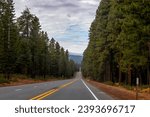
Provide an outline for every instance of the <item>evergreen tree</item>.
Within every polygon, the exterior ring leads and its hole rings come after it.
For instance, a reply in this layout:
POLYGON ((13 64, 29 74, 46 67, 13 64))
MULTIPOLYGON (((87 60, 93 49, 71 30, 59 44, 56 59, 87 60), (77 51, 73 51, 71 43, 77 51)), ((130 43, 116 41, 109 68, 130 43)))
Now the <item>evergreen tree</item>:
MULTIPOLYGON (((107 27, 108 19, 110 8, 110 0, 102 0, 101 3, 98 8, 96 15, 96 17, 91 26, 89 34, 90 40, 87 50, 85 51, 83 61, 83 66, 85 65, 84 64, 87 64, 87 67, 85 67, 84 68, 88 70, 84 71, 84 69, 83 69, 83 73, 87 74, 95 79, 100 80, 99 77, 106 74, 104 71, 105 69, 109 70, 108 69, 104 67, 106 67, 105 62, 109 59, 107 59, 109 56, 109 52, 107 44, 107 38, 108 32, 106 28, 107 27), (87 61, 85 60, 86 58, 87 60, 87 61), (86 57, 87 56, 89 57, 86 57)), ((104 75, 103 78, 105 77, 104 75)))
POLYGON ((45 79, 46 77, 46 76, 49 70, 48 67, 49 63, 48 65, 49 60, 48 62, 49 58, 48 54, 49 56, 48 51, 48 42, 49 38, 48 37, 47 32, 42 31, 40 34, 40 38, 37 45, 38 45, 37 52, 38 57, 36 58, 38 58, 37 65, 38 75, 42 75, 45 79))
POLYGON ((32 21, 31 36, 29 41, 30 45, 31 55, 31 68, 30 66, 31 70, 30 68, 31 73, 31 77, 34 78, 35 78, 37 73, 35 72, 37 72, 36 67, 37 69, 37 63, 38 65, 37 60, 37 55, 38 57, 37 53, 38 45, 37 45, 39 40, 40 34, 39 36, 40 29, 40 25, 39 20, 35 15, 32 21))
POLYGON ((53 37, 50 41, 49 47, 50 57, 50 71, 51 75, 56 76, 57 75, 56 71, 57 73, 57 60, 56 56, 57 58, 56 53, 56 47, 55 43, 56 43, 53 37))
POLYGON ((21 36, 27 39, 29 39, 31 32, 32 24, 34 17, 30 12, 30 11, 27 7, 22 13, 22 14, 17 20, 18 25, 21 36))
POLYGON ((16 37, 18 37, 17 28, 15 24, 14 4, 12 0, 8 0, 0 4, 2 5, 1 8, 1 13, 2 13, 0 17, 1 17, 0 24, 1 24, 1 28, 2 34, 1 32, 0 52, 1 56, 0 54, 0 65, 5 78, 10 79, 11 72, 12 74, 13 72, 15 67, 16 57, 16 51, 18 38, 16 37))
POLYGON ((15 19, 14 5, 13 0, 6 0, 4 1, 0 1, 0 73, 4 74, 4 78, 10 79, 10 75, 14 73, 20 74, 27 75, 33 78, 36 78, 36 76, 42 76, 45 80, 47 75, 51 76, 60 77, 72 77, 76 70, 75 68, 75 64, 73 61, 69 60, 69 52, 64 50, 54 39, 49 40, 47 32, 41 31, 41 26, 38 17, 30 13, 30 10, 27 8, 23 11, 21 15, 17 20, 17 23, 15 19))
POLYGON ((88 46, 84 53, 84 56, 82 66, 83 75, 93 78, 93 79, 102 81, 123 82, 130 85, 135 84, 136 77, 140 77, 141 83, 148 83, 149 75, 149 64, 148 59, 149 53, 148 55, 149 49, 148 51, 149 43, 149 29, 150 22, 149 18, 150 14, 150 1, 144 0, 139 1, 123 0, 102 0, 97 10, 96 17, 91 26, 89 34, 90 41, 88 46))
POLYGON ((26 8, 22 13, 22 14, 17 20, 17 25, 19 30, 20 38, 20 42, 19 47, 20 49, 18 55, 19 53, 17 61, 17 72, 27 74, 27 75, 31 74, 30 68, 31 69, 32 69, 31 66, 31 62, 32 64, 31 59, 31 42, 30 44, 31 40, 30 41, 31 37, 31 33, 32 25, 34 17, 30 12, 28 8, 26 8))
POLYGON ((59 61, 59 75, 62 77, 64 77, 65 73, 65 57, 64 48, 61 48, 60 52, 59 61))
POLYGON ((57 76, 61 75, 59 73, 59 62, 60 52, 60 48, 61 48, 58 42, 56 42, 56 62, 57 66, 56 64, 57 68, 56 66, 56 72, 57 76))

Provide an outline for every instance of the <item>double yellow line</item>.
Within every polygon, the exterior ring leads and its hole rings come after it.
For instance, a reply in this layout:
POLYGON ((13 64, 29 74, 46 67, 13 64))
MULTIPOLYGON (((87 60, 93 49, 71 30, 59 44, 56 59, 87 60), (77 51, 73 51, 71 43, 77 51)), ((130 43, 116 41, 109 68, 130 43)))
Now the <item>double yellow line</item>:
POLYGON ((52 89, 39 95, 32 98, 29 100, 41 100, 51 95, 56 92, 57 92, 61 89, 70 85, 77 81, 78 80, 74 80, 74 81, 68 83, 61 86, 56 89, 52 89))

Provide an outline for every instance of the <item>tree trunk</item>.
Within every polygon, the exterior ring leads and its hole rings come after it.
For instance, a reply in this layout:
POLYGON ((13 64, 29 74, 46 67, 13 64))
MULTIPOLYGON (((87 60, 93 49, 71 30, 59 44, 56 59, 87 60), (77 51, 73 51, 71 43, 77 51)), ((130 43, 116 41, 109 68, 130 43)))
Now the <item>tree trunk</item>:
POLYGON ((129 64, 128 69, 128 85, 131 85, 131 68, 129 64))
POLYGON ((147 73, 148 80, 149 88, 149 95, 150 93, 150 68, 149 70, 150 66, 150 42, 148 42, 148 49, 149 53, 148 56, 148 60, 147 73))
POLYGON ((108 81, 112 81, 111 76, 111 66, 109 61, 108 66, 108 79, 107 77, 108 81))
POLYGON ((33 48, 32 55, 32 63, 31 74, 31 78, 35 78, 35 57, 34 50, 33 48))
MULTIPOLYGON (((45 56, 44 63, 44 80, 46 77, 46 58, 45 56)), ((46 54, 45 53, 45 55, 46 55, 46 54)))
POLYGON ((121 69, 120 71, 120 66, 119 69, 119 86, 121 84, 122 74, 121 69))
POLYGON ((121 65, 120 66, 121 58, 121 53, 119 53, 119 63, 118 67, 119 71, 119 86, 121 84, 122 76, 121 65))
POLYGON ((104 70, 104 77, 103 81, 105 82, 107 78, 107 63, 105 61, 105 63, 104 67, 105 65, 104 70))
POLYGON ((150 74, 149 63, 147 66, 147 79, 148 83, 147 83, 149 87, 149 95, 150 93, 150 74))

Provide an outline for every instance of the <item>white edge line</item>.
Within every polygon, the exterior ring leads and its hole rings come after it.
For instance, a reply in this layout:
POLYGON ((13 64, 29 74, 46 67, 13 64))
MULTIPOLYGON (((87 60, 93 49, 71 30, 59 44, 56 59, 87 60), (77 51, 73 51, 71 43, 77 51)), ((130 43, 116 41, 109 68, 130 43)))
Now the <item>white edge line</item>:
POLYGON ((86 84, 82 79, 81 80, 86 87, 90 92, 95 99, 95 100, 99 100, 96 96, 86 84))

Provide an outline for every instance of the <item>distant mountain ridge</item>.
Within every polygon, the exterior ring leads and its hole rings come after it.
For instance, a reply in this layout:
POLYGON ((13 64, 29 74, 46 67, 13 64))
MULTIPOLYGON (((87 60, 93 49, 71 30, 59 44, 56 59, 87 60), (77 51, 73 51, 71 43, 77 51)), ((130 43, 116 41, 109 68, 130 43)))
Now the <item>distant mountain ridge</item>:
POLYGON ((75 54, 77 55, 70 53, 69 58, 70 59, 74 61, 75 63, 80 64, 81 64, 83 57, 84 56, 77 54, 79 55, 75 54))
POLYGON ((77 53, 69 52, 70 56, 71 55, 83 56, 83 54, 81 53, 77 53))

